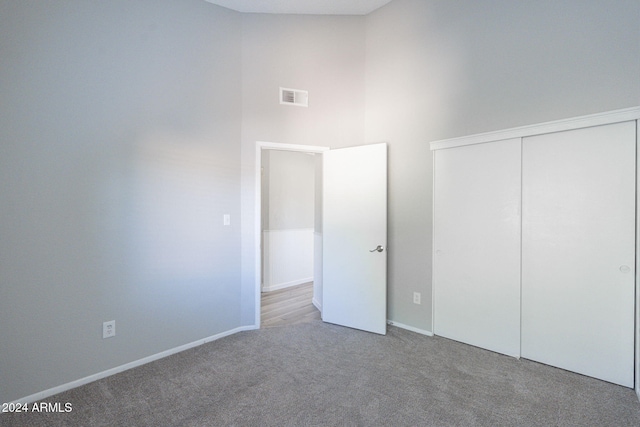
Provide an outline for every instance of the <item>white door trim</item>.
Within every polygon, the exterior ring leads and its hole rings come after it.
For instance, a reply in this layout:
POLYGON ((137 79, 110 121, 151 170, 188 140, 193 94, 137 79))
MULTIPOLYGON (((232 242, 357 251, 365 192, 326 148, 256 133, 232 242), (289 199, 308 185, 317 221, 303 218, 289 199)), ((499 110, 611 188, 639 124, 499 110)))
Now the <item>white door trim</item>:
POLYGON ((279 143, 260 141, 256 141, 255 168, 254 174, 255 178, 254 186, 255 190, 254 211, 254 239, 255 245, 254 252, 255 266, 254 264, 255 279, 255 325, 258 330, 261 325, 261 309, 260 305, 261 299, 261 273, 262 269, 261 250, 261 187, 262 149, 316 153, 321 153, 330 149, 329 147, 279 143))
POLYGON ((635 309, 635 369, 635 391, 640 401, 640 193, 640 173, 638 170, 640 167, 640 120, 636 120, 636 125, 636 282, 635 290, 636 294, 635 309))

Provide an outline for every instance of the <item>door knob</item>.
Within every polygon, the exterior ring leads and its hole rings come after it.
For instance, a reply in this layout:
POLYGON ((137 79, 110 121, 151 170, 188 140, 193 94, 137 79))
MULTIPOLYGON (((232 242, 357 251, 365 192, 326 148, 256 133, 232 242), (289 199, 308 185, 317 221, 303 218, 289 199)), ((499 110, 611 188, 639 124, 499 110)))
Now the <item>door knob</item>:
POLYGON ((378 245, 375 249, 368 251, 371 252, 381 252, 385 249, 384 248, 382 245, 378 245))

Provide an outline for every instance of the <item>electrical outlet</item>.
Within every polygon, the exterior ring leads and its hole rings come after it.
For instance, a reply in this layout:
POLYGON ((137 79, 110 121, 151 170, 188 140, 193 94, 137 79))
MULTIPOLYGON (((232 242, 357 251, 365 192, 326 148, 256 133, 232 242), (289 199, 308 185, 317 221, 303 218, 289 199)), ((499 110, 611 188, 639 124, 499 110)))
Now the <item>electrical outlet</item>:
POLYGON ((228 214, 224 214, 223 217, 223 223, 225 226, 229 226, 230 224, 230 215, 228 214))
POLYGON ((108 338, 115 336, 115 320, 113 320, 109 321, 103 322, 103 339, 108 338))
POLYGON ((416 304, 420 305, 421 303, 421 293, 417 292, 414 292, 413 295, 413 303, 416 304))

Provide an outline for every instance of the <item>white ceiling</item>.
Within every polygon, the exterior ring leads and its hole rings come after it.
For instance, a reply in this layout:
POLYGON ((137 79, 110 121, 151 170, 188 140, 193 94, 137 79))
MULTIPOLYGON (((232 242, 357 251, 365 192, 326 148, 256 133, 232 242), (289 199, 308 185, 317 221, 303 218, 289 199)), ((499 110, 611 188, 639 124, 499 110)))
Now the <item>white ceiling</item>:
POLYGON ((392 1, 390 0, 204 0, 208 2, 241 12, 250 13, 304 14, 327 15, 365 15, 392 1))

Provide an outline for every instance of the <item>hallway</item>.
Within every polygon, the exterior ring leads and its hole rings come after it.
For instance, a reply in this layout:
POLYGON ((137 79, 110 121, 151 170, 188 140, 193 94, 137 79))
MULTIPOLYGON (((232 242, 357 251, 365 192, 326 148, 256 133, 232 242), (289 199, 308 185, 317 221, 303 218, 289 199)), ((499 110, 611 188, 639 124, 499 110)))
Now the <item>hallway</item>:
POLYGON ((313 282, 309 282, 303 284, 279 290, 261 294, 261 327, 263 328, 295 324, 321 319, 319 310, 312 304, 313 292, 313 282))

